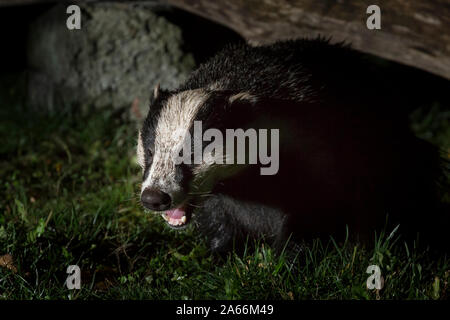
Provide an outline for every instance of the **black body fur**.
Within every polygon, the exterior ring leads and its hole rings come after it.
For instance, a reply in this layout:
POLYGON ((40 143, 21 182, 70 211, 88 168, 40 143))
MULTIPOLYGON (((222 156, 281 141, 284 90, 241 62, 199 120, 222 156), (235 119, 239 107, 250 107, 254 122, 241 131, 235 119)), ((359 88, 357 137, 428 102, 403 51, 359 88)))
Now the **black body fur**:
MULTIPOLYGON (((391 229, 400 223, 399 233, 413 237, 417 231, 434 230, 430 233, 438 236, 435 227, 443 224, 432 214, 442 211, 439 206, 437 181, 443 174, 438 150, 413 135, 408 126, 407 110, 409 102, 406 96, 401 94, 355 52, 340 45, 331 45, 321 40, 299 40, 279 43, 270 46, 254 47, 242 44, 229 47, 201 66, 191 76, 178 90, 171 92, 163 91, 152 103, 149 115, 142 129, 143 140, 149 160, 159 108, 169 96, 185 90, 207 88, 212 94, 196 118, 204 122, 204 128, 280 128, 280 163, 278 175, 261 177, 258 165, 249 166, 239 174, 218 182, 212 190, 212 196, 195 200, 200 209, 193 215, 199 230, 209 235, 212 250, 224 250, 230 247, 233 239, 249 236, 263 236, 281 247, 291 233, 298 239, 333 236, 339 238, 345 236, 346 226, 361 237, 373 239, 374 231, 384 226, 388 214, 391 229), (227 100, 231 95, 247 91, 255 100, 241 100, 231 103, 227 100)), ((193 177, 193 166, 180 165, 177 174, 180 183, 187 188, 193 177)), ((150 159, 144 171, 144 178, 152 164, 150 159)))

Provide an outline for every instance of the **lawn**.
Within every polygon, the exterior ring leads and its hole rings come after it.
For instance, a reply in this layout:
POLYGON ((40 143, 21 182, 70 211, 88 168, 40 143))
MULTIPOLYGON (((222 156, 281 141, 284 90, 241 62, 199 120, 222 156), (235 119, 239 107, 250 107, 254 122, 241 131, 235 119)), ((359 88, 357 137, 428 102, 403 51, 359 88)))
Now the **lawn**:
MULTIPOLYGON (((442 254, 438 257, 430 255, 429 250, 405 244, 402 240, 400 231, 386 230, 383 234, 373 235, 373 244, 326 242, 317 240, 310 244, 299 254, 287 251, 277 254, 263 244, 256 245, 256 249, 239 254, 232 253, 220 256, 209 252, 205 241, 192 227, 182 232, 170 230, 159 216, 144 211, 139 202, 140 169, 135 163, 136 123, 125 119, 124 112, 107 110, 86 115, 70 113, 43 116, 24 107, 20 90, 5 83, 0 96, 0 299, 449 299, 450 258, 442 254), (383 290, 370 290, 366 288, 367 267, 374 264, 380 267, 384 282, 383 290), (82 290, 68 290, 65 286, 68 265, 78 265, 81 269, 82 290)), ((420 136, 450 151, 450 115, 435 104, 424 112, 415 114, 414 128, 420 136)))

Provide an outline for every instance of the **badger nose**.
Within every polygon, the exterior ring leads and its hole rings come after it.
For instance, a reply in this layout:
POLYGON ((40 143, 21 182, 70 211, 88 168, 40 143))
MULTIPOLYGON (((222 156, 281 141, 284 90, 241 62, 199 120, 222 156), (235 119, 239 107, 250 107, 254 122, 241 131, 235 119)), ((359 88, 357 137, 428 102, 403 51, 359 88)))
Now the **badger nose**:
POLYGON ((169 208, 171 203, 171 199, 169 195, 157 189, 151 188, 147 188, 142 192, 141 197, 141 201, 144 207, 150 210, 158 211, 162 211, 167 209, 169 208))

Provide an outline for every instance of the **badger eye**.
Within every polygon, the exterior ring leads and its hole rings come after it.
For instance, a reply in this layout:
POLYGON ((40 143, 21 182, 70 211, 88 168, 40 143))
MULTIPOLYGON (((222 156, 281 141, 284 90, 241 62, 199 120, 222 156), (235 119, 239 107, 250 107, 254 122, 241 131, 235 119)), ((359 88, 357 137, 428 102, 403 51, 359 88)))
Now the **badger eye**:
POLYGON ((145 166, 150 166, 153 161, 153 154, 151 150, 149 149, 145 150, 148 152, 146 152, 145 161, 145 166))

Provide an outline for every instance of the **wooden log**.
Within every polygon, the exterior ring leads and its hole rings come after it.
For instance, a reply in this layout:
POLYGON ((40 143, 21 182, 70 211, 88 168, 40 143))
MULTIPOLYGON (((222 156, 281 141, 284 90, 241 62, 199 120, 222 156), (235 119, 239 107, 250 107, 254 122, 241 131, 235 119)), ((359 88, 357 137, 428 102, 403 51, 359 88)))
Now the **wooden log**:
MULTIPOLYGON (((231 28, 253 43, 264 44, 280 40, 304 37, 313 38, 319 35, 332 38, 332 42, 344 41, 351 44, 355 49, 421 69, 450 79, 450 4, 449 0, 342 0, 180 0, 165 0, 170 4, 202 16, 231 28), (369 30, 366 26, 366 21, 369 16, 366 12, 368 5, 377 4, 381 9, 381 30, 369 30)), ((0 0, 0 6, 45 2, 47 0, 0 0)))
POLYGON ((351 44, 355 49, 421 69, 450 79, 450 2, 446 0, 381 0, 377 1, 369 0, 245 0, 166 0, 171 4, 225 25, 239 33, 251 42, 262 44, 269 43, 279 40, 303 37, 311 38, 319 36, 332 37, 332 42, 344 41, 351 44), (366 21, 369 16, 366 12, 368 5, 377 4, 381 9, 381 30, 369 30, 366 25, 366 21))

